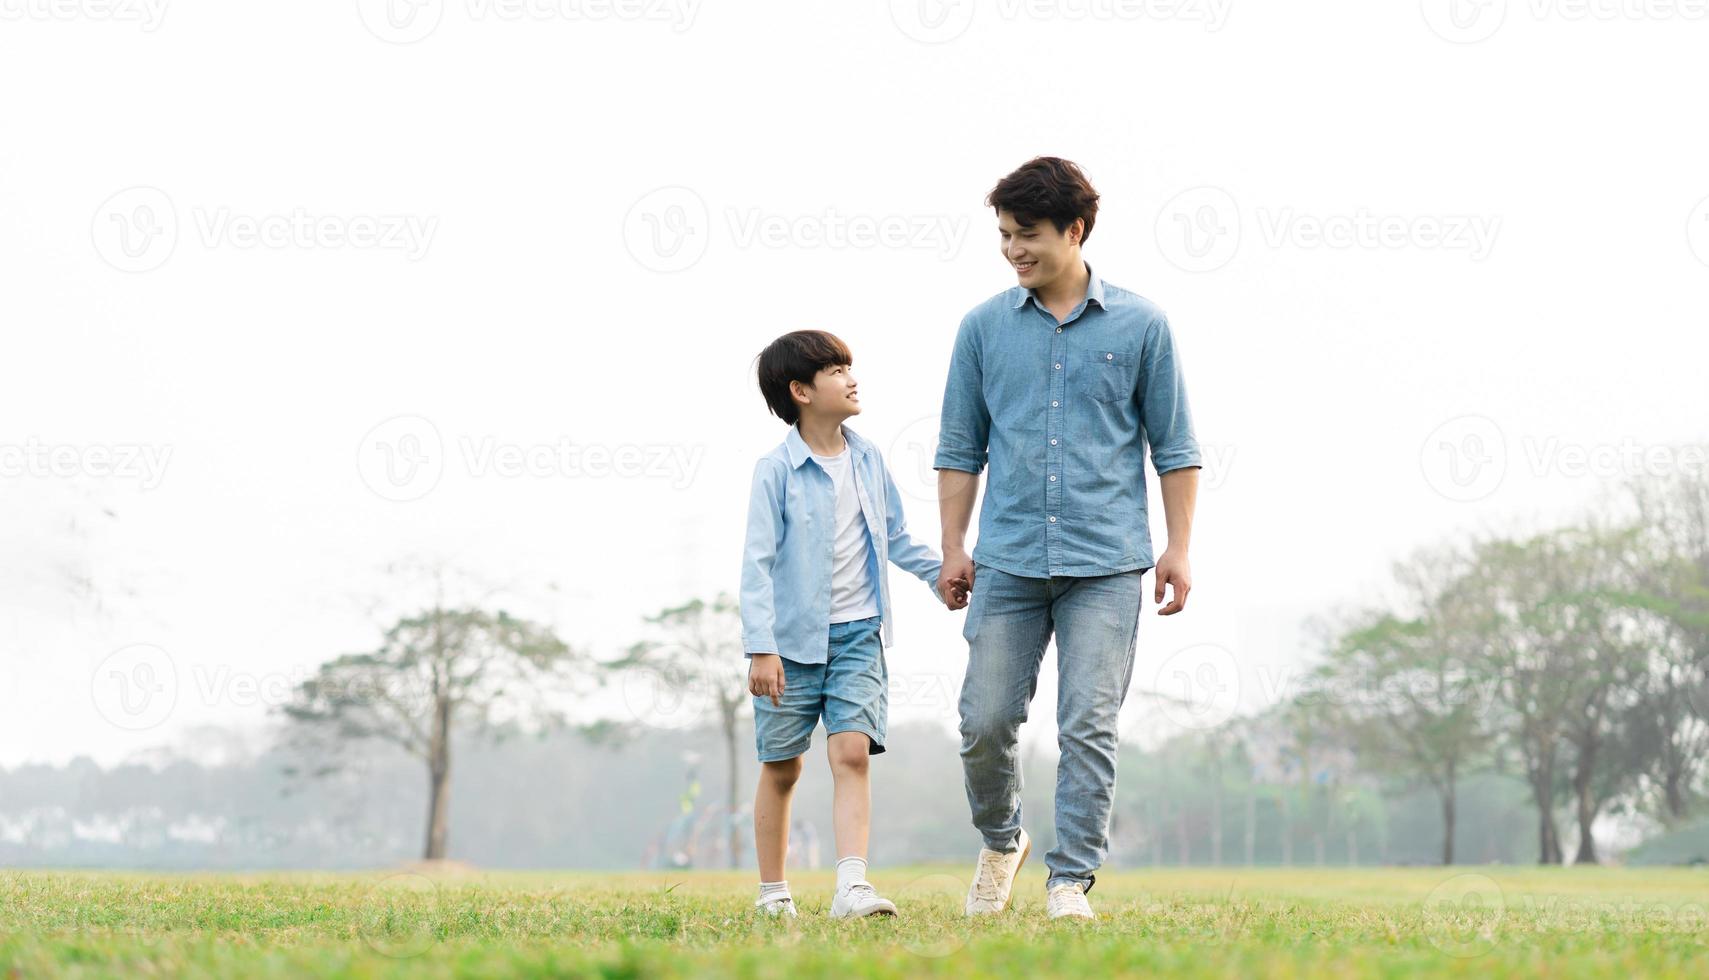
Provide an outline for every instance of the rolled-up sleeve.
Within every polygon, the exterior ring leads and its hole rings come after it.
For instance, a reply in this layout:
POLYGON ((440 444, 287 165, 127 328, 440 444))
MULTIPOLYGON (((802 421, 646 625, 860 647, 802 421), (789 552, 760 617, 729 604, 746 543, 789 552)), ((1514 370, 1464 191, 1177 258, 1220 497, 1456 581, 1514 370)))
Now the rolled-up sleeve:
POLYGON ((1151 323, 1144 346, 1142 368, 1141 423, 1149 444, 1154 468, 1159 475, 1178 469, 1201 466, 1200 448, 1194 434, 1182 370, 1167 317, 1160 315, 1151 323))
POLYGON ((779 652, 774 636, 775 612, 772 570, 783 531, 781 474, 775 461, 761 458, 756 465, 753 475, 741 575, 740 610, 744 655, 779 652))
POLYGON ((962 321, 957 333, 946 382, 940 423, 939 444, 934 460, 934 469, 953 469, 978 474, 987 464, 990 426, 990 414, 984 399, 982 361, 976 322, 971 315, 962 321))

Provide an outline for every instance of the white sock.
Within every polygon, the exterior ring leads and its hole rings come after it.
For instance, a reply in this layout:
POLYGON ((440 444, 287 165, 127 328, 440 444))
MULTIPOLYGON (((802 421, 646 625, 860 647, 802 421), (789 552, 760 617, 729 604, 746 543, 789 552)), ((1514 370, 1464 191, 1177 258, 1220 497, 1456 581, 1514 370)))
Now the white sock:
POLYGON ((836 866, 837 872, 837 889, 840 891, 854 884, 865 883, 866 877, 867 862, 865 858, 852 856, 839 859, 836 866))
POLYGON ((791 898, 786 880, 777 882, 761 882, 759 888, 759 900, 763 902, 783 898, 791 898))

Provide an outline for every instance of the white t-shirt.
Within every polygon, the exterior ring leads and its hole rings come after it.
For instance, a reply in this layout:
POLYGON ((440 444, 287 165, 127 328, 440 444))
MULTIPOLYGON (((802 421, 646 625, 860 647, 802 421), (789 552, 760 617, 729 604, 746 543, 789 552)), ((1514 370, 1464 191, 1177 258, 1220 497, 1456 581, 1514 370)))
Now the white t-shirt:
POLYGON ((861 509, 854 480, 851 475, 851 454, 846 445, 844 451, 835 456, 811 455, 832 477, 836 492, 830 623, 849 622, 880 615, 877 593, 869 567, 870 537, 861 509))

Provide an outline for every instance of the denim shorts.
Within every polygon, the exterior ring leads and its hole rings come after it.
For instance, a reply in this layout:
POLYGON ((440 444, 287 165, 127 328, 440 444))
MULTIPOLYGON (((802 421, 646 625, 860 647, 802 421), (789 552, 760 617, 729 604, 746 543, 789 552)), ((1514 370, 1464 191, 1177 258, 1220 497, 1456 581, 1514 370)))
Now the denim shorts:
POLYGON ((888 677, 880 636, 881 618, 877 617, 830 625, 827 664, 801 664, 784 658, 785 690, 775 707, 768 696, 753 698, 756 746, 760 763, 782 761, 802 755, 809 747, 813 731, 822 717, 827 735, 857 731, 869 737, 869 754, 883 753, 887 721, 888 677))

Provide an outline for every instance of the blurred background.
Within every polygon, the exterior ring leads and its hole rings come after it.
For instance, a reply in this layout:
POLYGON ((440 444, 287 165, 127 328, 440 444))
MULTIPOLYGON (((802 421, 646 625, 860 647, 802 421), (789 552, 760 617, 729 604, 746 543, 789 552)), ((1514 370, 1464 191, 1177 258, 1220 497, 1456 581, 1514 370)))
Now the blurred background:
MULTIPOLYGON (((381 0, 257 7, 200 0, 0 0, 0 269, 0 863, 11 866, 359 867, 426 857, 497 867, 726 866, 751 862, 752 731, 734 606, 750 467, 785 434, 757 396, 752 359, 778 333, 823 327, 851 344, 866 410, 853 426, 883 447, 917 536, 939 539, 931 458, 952 334, 964 311, 1013 283, 982 196, 1001 175, 1038 153, 1077 160, 1104 196, 1086 258, 1101 277, 1153 299, 1171 315, 1204 452, 1189 611, 1142 621, 1112 835, 1111 866, 1204 863, 1683 862, 1709 860, 1709 415, 1701 374, 1709 346, 1709 132, 1695 122, 1709 9, 1688 3, 1455 0, 1281 8, 1229 0, 872 0, 840 5, 694 0, 381 0)), ((960 620, 897 571, 891 751, 875 765, 874 863, 972 857, 953 729, 965 653, 960 620)), ((1047 844, 1055 760, 1053 656, 1048 655, 1025 745, 1028 825, 1047 844)), ((831 861, 826 773, 807 767, 792 862, 831 861)))

